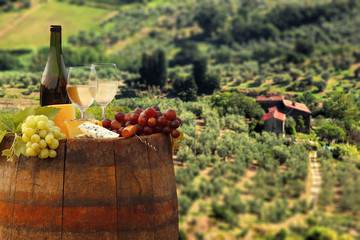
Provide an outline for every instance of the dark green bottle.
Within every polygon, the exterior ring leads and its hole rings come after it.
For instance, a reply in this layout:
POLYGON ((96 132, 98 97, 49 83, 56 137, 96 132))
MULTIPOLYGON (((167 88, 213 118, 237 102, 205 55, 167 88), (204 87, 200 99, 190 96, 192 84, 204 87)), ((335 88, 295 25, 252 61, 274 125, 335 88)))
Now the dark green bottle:
POLYGON ((50 28, 51 35, 50 36, 50 49, 48 59, 42 76, 40 88, 40 105, 43 106, 61 104, 67 104, 71 102, 67 94, 66 88, 67 82, 67 71, 64 62, 62 54, 61 41, 61 26, 57 25, 51 25, 50 28))

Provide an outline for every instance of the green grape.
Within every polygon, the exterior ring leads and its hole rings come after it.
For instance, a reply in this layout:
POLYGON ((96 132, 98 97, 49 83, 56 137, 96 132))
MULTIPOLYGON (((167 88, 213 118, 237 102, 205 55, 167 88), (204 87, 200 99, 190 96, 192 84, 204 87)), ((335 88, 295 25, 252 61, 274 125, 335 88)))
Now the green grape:
POLYGON ((35 143, 38 143, 41 139, 39 135, 37 134, 35 134, 31 136, 31 141, 35 143))
POLYGON ((39 143, 40 148, 43 149, 47 147, 47 144, 44 139, 41 139, 39 143))
POLYGON ((27 136, 31 137, 35 134, 35 130, 32 128, 29 127, 24 130, 26 131, 24 131, 27 136))
POLYGON ((40 115, 41 119, 41 121, 44 121, 45 123, 48 122, 48 117, 44 115, 40 115))
POLYGON ((58 139, 61 137, 61 132, 59 130, 55 129, 54 132, 54 136, 57 140, 58 139))
POLYGON ((55 150, 51 149, 49 151, 49 157, 51 158, 55 158, 57 156, 57 152, 55 150))
POLYGON ((39 136, 44 139, 46 137, 47 133, 47 131, 43 129, 39 131, 39 136))
POLYGON ((27 117, 26 121, 26 125, 30 128, 35 128, 36 126, 35 119, 34 121, 34 116, 32 115, 28 117, 27 117))
POLYGON ((24 135, 24 132, 27 126, 26 123, 23 123, 21 126, 22 132, 24 135))
POLYGON ((40 158, 44 159, 49 157, 49 150, 47 148, 43 148, 45 149, 42 149, 40 153, 38 154, 39 158, 40 158))
POLYGON ((59 141, 57 139, 53 139, 53 140, 49 145, 50 148, 53 149, 57 149, 59 145, 59 141))
POLYGON ((30 137, 25 134, 22 135, 22 140, 26 143, 30 141, 30 137))
POLYGON ((40 115, 36 115, 34 118, 34 120, 36 124, 43 119, 42 118, 40 115))
POLYGON ((45 141, 47 144, 51 144, 53 142, 54 138, 54 136, 49 134, 52 134, 50 133, 45 137, 45 141))
POLYGON ((48 121, 52 126, 53 128, 55 125, 55 124, 53 120, 48 120, 48 121))
POLYGON ((40 146, 39 143, 32 143, 31 148, 36 152, 38 152, 40 150, 40 146))
POLYGON ((37 123, 37 125, 38 129, 43 130, 45 130, 47 128, 46 123, 45 121, 41 120, 37 123))
POLYGON ((61 132, 61 128, 55 125, 56 126, 53 126, 54 131, 57 130, 60 132, 61 132))
POLYGON ((54 130, 52 125, 50 124, 52 123, 47 122, 46 125, 47 128, 46 128, 48 132, 53 133, 54 130))
POLYGON ((26 143, 26 148, 31 148, 32 144, 33 143, 29 141, 29 142, 26 143))
POLYGON ((60 140, 62 139, 66 139, 67 137, 65 133, 61 133, 60 140))
POLYGON ((35 151, 31 148, 27 148, 26 150, 26 154, 31 157, 32 156, 36 156, 37 155, 35 151))

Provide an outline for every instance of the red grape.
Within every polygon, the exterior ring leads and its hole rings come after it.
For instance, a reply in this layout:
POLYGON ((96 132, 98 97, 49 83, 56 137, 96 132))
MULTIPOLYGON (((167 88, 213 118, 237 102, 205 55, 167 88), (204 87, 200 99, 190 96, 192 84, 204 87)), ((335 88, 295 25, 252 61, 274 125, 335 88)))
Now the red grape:
POLYGON ((173 131, 172 129, 171 136, 174 138, 178 138, 180 135, 180 131, 176 129, 174 129, 173 131))
POLYGON ((158 125, 154 127, 154 133, 160 133, 162 131, 162 127, 158 125))
POLYGON ((171 123, 171 126, 174 128, 178 128, 180 126, 180 122, 179 121, 175 119, 175 121, 174 119, 171 123))
POLYGON ((148 121, 148 117, 144 116, 140 116, 138 119, 138 124, 143 127, 147 125, 148 121))
POLYGON ((157 105, 153 105, 152 108, 153 108, 157 111, 160 111, 160 109, 157 105))
POLYGON ((110 125, 110 129, 114 130, 115 128, 116 130, 120 128, 122 124, 115 119, 115 120, 112 121, 110 125))
POLYGON ((144 110, 140 108, 136 108, 134 111, 134 113, 139 114, 140 115, 143 111, 144 110))
POLYGON ((143 128, 143 132, 147 135, 151 135, 153 132, 153 128, 149 127, 150 126, 146 126, 143 128))
POLYGON ((152 117, 148 119, 148 125, 152 127, 156 126, 157 123, 156 118, 152 117))
POLYGON ((132 114, 131 113, 127 113, 126 115, 125 113, 124 120, 122 121, 126 122, 131 121, 131 116, 132 114))
POLYGON ((156 118, 157 118, 163 115, 160 111, 156 111, 156 118))
POLYGON ((164 113, 165 118, 170 121, 175 120, 176 118, 176 113, 175 111, 171 109, 167 109, 164 113))
POLYGON ((110 129, 111 121, 110 119, 104 119, 102 122, 103 127, 109 129, 110 129))
POLYGON ((119 122, 123 122, 124 120, 125 114, 122 112, 120 111, 115 114, 115 119, 119 122))
POLYGON ((147 116, 145 111, 143 111, 140 115, 140 117, 149 117, 147 116))
POLYGON ((181 126, 182 122, 181 119, 178 117, 176 117, 176 120, 178 120, 181 126))
POLYGON ((131 121, 127 121, 125 124, 125 128, 126 127, 130 125, 133 125, 131 121))
POLYGON ((154 108, 150 107, 145 110, 146 114, 149 118, 157 116, 156 115, 156 110, 154 108))
POLYGON ((160 116, 159 118, 158 116, 157 122, 158 126, 165 126, 167 123, 167 121, 165 117, 164 116, 160 116))
POLYGON ((118 132, 121 136, 121 133, 124 128, 125 127, 120 127, 118 130, 118 132))
POLYGON ((139 135, 143 133, 143 127, 138 124, 135 124, 137 130, 136 131, 137 134, 139 135))
POLYGON ((166 126, 162 128, 162 133, 166 134, 170 134, 171 132, 171 128, 170 127, 166 125, 166 126))
POLYGON ((134 114, 131 115, 131 122, 135 124, 138 122, 139 114, 134 113, 134 114))

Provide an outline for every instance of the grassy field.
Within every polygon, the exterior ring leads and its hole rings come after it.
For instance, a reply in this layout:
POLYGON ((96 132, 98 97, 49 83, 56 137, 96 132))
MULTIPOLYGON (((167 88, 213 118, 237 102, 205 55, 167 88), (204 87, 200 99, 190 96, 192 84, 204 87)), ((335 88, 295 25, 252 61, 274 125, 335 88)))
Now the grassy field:
POLYGON ((84 6, 78 6, 64 2, 50 1, 47 3, 40 3, 32 6, 30 9, 7 13, 2 13, 0 16, 0 48, 5 49, 34 48, 49 45, 49 26, 52 24, 60 24, 63 28, 63 42, 66 46, 66 40, 68 36, 76 34, 81 30, 90 30, 97 27, 99 23, 103 21, 108 15, 113 13, 115 11, 84 6))

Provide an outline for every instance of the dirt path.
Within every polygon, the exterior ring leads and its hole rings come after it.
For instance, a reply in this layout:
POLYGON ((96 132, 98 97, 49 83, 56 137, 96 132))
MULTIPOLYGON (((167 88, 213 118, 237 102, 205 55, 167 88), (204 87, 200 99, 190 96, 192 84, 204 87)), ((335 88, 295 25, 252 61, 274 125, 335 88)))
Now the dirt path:
POLYGON ((23 21, 31 14, 41 8, 44 4, 38 4, 34 7, 32 7, 26 12, 17 19, 14 21, 10 23, 5 27, 1 29, 0 30, 0 37, 2 36, 12 29, 17 25, 23 21))
POLYGON ((311 152, 312 157, 310 157, 312 181, 311 192, 309 201, 313 203, 314 209, 316 209, 317 205, 318 198, 321 188, 321 180, 322 182, 321 173, 319 168, 319 164, 317 160, 317 152, 315 152, 317 151, 311 152))

